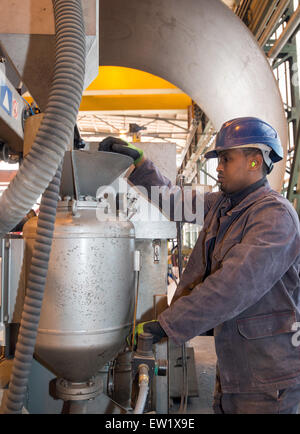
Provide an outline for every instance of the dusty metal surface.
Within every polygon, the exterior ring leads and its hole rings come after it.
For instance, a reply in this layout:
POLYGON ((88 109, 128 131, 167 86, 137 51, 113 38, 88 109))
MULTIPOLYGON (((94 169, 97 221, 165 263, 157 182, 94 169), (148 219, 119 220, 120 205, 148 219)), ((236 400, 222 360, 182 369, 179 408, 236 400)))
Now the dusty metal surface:
POLYGON ((117 178, 128 169, 133 162, 133 159, 125 155, 109 152, 103 152, 76 151, 72 151, 72 160, 75 183, 77 190, 77 197, 90 195, 95 197, 98 188, 104 186, 108 186, 117 178))
MULTIPOLYGON (((134 296, 134 274, 133 270, 134 250, 134 228, 129 222, 97 221, 95 205, 85 202, 85 208, 78 207, 78 212, 75 216, 66 208, 59 209, 57 217, 41 316, 36 345, 36 354, 41 361, 57 375, 71 381, 86 381, 119 352, 125 344, 125 339, 129 332, 133 318, 134 296)), ((24 230, 24 235, 26 242, 26 258, 30 258, 34 238, 35 218, 29 221, 24 230)))
MULTIPOLYGON (((221 2, 217 0, 191 0, 187 3, 180 0, 131 0, 125 3, 121 0, 100 0, 100 64, 130 67, 143 70, 159 76, 176 85, 191 97, 209 117, 216 129, 220 128, 223 122, 238 116, 257 116, 272 124, 278 131, 285 150, 287 146, 287 127, 281 97, 274 77, 268 62, 263 52, 248 29, 234 13, 221 2)), ((269 178, 274 189, 281 189, 284 172, 284 162, 278 164, 269 178)))
POLYGON ((67 151, 64 158, 60 191, 61 198, 68 196, 78 198, 81 196, 88 196, 95 197, 99 187, 108 186, 117 178, 129 168, 133 161, 130 157, 116 153, 92 151, 76 151, 67 151))

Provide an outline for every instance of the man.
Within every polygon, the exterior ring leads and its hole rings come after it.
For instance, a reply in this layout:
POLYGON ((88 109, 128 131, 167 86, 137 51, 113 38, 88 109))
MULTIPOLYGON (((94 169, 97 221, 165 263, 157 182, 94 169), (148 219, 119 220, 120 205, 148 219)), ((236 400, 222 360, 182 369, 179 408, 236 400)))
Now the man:
MULTIPOLYGON (((276 131, 267 123, 257 118, 245 117, 226 122, 218 133, 214 150, 205 154, 206 158, 218 158, 219 162, 217 169, 221 192, 206 194, 204 225, 179 284, 171 306, 159 315, 158 320, 144 325, 144 330, 153 333, 155 343, 166 336, 180 344, 213 328, 218 361, 214 407, 215 413, 296 413, 300 400, 300 347, 293 344, 293 326, 300 318, 300 241, 298 216, 290 203, 278 193, 270 188, 266 176, 273 169, 273 164, 282 159, 283 151, 276 131)), ((100 149, 105 150, 128 152, 136 161, 136 167, 129 179, 133 184, 145 186, 149 191, 150 185, 165 185, 170 189, 174 188, 149 160, 145 160, 140 150, 121 144, 114 148, 110 137, 100 143, 100 149)))

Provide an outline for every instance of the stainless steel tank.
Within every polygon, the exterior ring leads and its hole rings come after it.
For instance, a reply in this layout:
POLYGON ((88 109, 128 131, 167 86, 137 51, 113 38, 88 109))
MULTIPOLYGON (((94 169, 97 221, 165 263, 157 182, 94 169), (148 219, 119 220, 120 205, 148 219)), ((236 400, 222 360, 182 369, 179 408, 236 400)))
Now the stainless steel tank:
MULTIPOLYGON (((134 298, 134 227, 129 221, 117 221, 106 216, 106 221, 99 221, 96 216, 97 201, 77 201, 77 211, 67 201, 59 203, 45 291, 35 351, 38 359, 59 377, 75 382, 88 381, 107 362, 116 356, 125 344, 126 337, 129 333, 133 318, 134 298)), ((24 227, 27 261, 31 257, 35 236, 37 219, 33 218, 24 227)))

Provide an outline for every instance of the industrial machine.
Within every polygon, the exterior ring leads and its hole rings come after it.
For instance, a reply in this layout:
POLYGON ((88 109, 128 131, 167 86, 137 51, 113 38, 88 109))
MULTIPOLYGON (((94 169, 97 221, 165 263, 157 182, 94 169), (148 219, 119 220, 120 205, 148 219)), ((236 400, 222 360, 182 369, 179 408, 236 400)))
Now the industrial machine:
MULTIPOLYGON (((136 349, 127 339, 135 322, 153 319, 167 306, 167 240, 177 238, 175 223, 160 215, 158 221, 144 221, 139 218, 147 201, 138 191, 125 187, 124 174, 132 163, 131 158, 121 155, 76 149, 74 145, 74 131, 82 90, 98 75, 98 63, 141 68, 168 79, 188 93, 204 110, 217 128, 226 120, 237 115, 253 115, 264 118, 277 128, 285 146, 287 134, 281 100, 272 72, 250 33, 228 9, 217 0, 192 0, 188 8, 179 0, 131 2, 139 17, 134 24, 129 10, 122 1, 101 1, 83 0, 83 15, 80 1, 45 0, 38 2, 25 0, 18 10, 8 4, 3 8, 0 29, 0 44, 4 63, 0 63, 1 94, 0 109, 0 142, 1 159, 20 162, 20 169, 11 186, 0 199, 1 267, 0 343, 4 358, 14 360, 9 390, 5 389, 4 412, 21 412, 23 404, 29 413, 139 413, 146 412, 169 413, 171 351, 167 342, 152 347, 151 337, 143 334, 136 349), (28 220, 21 235, 11 232, 24 217, 42 193, 41 214, 28 220), (23 81, 43 112, 36 115, 21 97, 23 81), (220 44, 226 48, 238 43, 237 56, 220 57, 220 44), (63 26, 68 19, 76 27, 71 46, 63 43, 71 36, 63 26), (22 21, 22 28, 18 27, 20 14, 31 17, 39 28, 32 28, 22 21), (170 9, 178 18, 176 26, 167 24, 170 9), (67 67, 62 61, 62 50, 68 59, 74 59, 67 67), (213 28, 208 26, 210 15, 216 24, 213 28), (117 15, 121 25, 111 26, 117 15), (30 353, 29 348, 35 348, 33 362, 30 353), (244 52, 245 45, 255 56, 244 52), (144 24, 148 20, 153 20, 151 27, 144 24), (57 40, 54 45, 54 20, 57 40), (257 74, 262 82, 257 87, 257 74), (112 37, 111 28, 118 29, 112 37), (10 29, 4 24, 10 19, 10 29), (86 26, 85 34, 82 25, 84 19, 86 26), (144 42, 137 46, 136 40, 144 42)), ((175 149, 170 145, 165 157, 169 172, 165 174, 174 182, 176 177, 175 149)), ((282 184, 283 166, 278 166, 271 179, 275 188, 282 184)), ((162 161, 155 161, 159 167, 162 161)))

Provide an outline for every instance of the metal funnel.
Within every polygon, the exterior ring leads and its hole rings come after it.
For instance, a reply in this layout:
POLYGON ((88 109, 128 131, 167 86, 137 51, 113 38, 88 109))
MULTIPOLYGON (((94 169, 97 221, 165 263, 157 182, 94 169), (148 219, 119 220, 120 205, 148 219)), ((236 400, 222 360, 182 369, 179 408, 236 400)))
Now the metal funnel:
POLYGON ((61 197, 69 196, 78 199, 83 196, 90 196, 95 197, 98 188, 105 185, 109 185, 123 173, 133 163, 133 159, 125 155, 110 152, 96 151, 94 152, 81 150, 74 150, 65 152, 62 172, 62 176, 60 192, 61 197))

